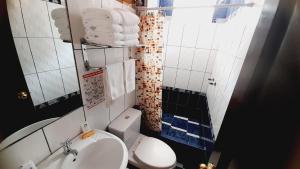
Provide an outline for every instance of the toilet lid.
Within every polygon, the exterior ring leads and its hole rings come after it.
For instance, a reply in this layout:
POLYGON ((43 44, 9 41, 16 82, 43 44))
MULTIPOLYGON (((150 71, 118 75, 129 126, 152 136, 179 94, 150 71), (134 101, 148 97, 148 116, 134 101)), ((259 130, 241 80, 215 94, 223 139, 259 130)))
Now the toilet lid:
POLYGON ((139 161, 140 160, 143 163, 151 167, 156 168, 169 168, 175 165, 176 161, 176 156, 174 152, 167 144, 162 141, 152 137, 144 137, 141 141, 141 142, 138 146, 135 151, 135 155, 139 161))

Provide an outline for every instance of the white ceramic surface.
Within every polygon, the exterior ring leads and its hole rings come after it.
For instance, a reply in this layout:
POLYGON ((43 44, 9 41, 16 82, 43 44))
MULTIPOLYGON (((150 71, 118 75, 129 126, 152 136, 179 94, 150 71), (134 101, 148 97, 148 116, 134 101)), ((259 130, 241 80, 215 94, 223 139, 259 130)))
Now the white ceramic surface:
POLYGON ((49 158, 42 162, 38 166, 39 169, 126 169, 128 161, 128 151, 124 143, 117 137, 107 132, 100 130, 95 129, 96 134, 88 138, 83 140, 78 136, 72 141, 71 148, 78 150, 78 154, 75 158, 72 154, 66 155, 68 156, 64 155, 62 150, 60 149, 49 157, 49 158))

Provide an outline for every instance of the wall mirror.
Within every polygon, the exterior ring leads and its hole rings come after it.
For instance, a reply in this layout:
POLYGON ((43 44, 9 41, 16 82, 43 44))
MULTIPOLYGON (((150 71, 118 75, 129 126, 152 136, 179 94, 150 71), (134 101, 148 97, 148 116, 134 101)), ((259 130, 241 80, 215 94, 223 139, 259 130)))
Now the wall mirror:
POLYGON ((11 34, 11 38, 13 39, 15 51, 10 52, 10 57, 16 57, 16 65, 15 69, 20 69, 20 79, 24 79, 24 84, 20 83, 22 90, 16 91, 17 95, 18 101, 13 104, 16 108, 9 112, 6 118, 1 118, 1 123, 8 124, 4 127, 0 126, 0 150, 12 144, 20 139, 45 126, 81 106, 82 106, 82 101, 80 93, 78 80, 75 63, 68 17, 66 8, 66 4, 64 0, 6 0, 9 23, 11 34), (23 105, 30 105, 21 110, 17 109, 23 105), (18 104, 19 100, 23 104, 18 104))

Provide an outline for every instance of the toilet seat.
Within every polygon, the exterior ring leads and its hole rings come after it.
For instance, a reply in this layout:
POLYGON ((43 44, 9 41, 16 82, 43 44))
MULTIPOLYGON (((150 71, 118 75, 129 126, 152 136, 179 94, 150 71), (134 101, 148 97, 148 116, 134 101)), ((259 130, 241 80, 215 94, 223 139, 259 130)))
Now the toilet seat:
POLYGON ((168 169, 173 168, 176 164, 176 156, 174 152, 167 144, 160 140, 152 137, 144 137, 142 139, 134 152, 134 154, 137 159, 141 164, 145 165, 146 168, 157 169, 168 169))

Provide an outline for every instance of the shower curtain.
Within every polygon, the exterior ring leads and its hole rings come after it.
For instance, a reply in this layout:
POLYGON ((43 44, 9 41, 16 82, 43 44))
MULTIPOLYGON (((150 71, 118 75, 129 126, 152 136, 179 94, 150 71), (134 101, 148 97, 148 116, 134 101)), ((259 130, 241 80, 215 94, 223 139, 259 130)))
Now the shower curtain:
POLYGON ((163 34, 163 28, 164 16, 161 12, 155 11, 146 11, 140 14, 140 43, 144 45, 144 47, 137 48, 135 52, 137 73, 136 71, 137 98, 137 103, 142 111, 143 121, 147 128, 154 131, 161 131, 162 95, 162 66, 163 34))

